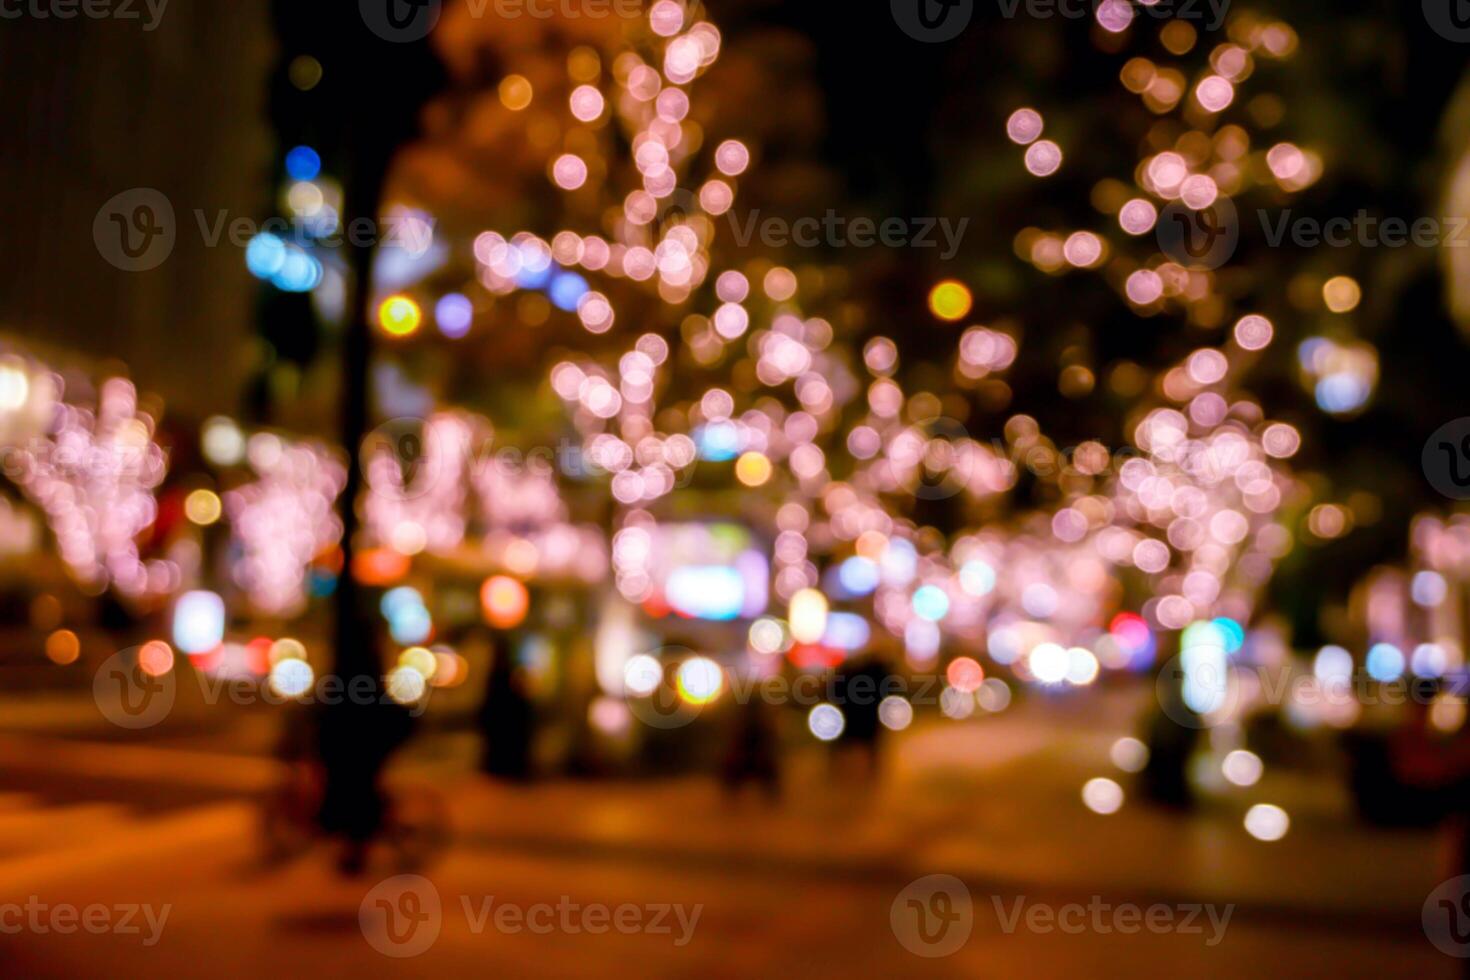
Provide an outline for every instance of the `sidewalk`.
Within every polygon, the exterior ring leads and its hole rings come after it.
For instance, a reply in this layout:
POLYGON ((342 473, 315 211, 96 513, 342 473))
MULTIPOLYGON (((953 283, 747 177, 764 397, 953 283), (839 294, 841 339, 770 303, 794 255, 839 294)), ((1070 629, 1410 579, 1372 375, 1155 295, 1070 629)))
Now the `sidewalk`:
MULTIPOLYGON (((838 875, 886 882, 933 871, 949 872, 986 891, 1044 890, 1064 894, 1110 894, 1225 903, 1357 928, 1417 929, 1418 906, 1442 877, 1438 836, 1428 831, 1379 831, 1356 822, 1331 779, 1266 780, 1189 816, 1161 810, 1130 797, 1118 813, 1100 816, 1082 806, 1080 788, 1089 777, 1109 776, 1131 791, 1129 777, 1110 764, 1108 750, 1133 716, 1133 702, 1117 697, 1095 701, 1081 718, 1072 706, 1025 705, 999 716, 961 723, 930 719, 891 739, 879 785, 857 785, 828 770, 825 752, 815 744, 787 759, 783 798, 773 806, 755 794, 728 800, 709 777, 497 785, 470 772, 477 744, 473 735, 439 735, 402 758, 393 778, 434 787, 449 803, 455 840, 461 848, 555 856, 594 853, 666 866, 727 866, 738 873, 838 875), (1240 816, 1250 803, 1277 802, 1290 812, 1293 826, 1284 841, 1264 844, 1245 833, 1240 816)), ((0 789, 57 784, 96 788, 74 802, 125 800, 141 810, 162 799, 202 803, 250 797, 273 784, 279 768, 266 757, 215 752, 220 735, 192 744, 97 742, 0 733, 0 789)), ((267 743, 256 717, 229 736, 267 743)))
POLYGON ((875 792, 816 779, 818 759, 800 759, 788 798, 773 807, 753 795, 731 803, 711 779, 690 779, 632 784, 554 784, 512 788, 467 779, 450 793, 457 841, 496 852, 553 856, 596 855, 672 868, 709 867, 747 875, 794 877, 817 875, 891 883, 938 871, 961 877, 975 893, 1110 896, 1137 901, 1234 903, 1244 916, 1285 917, 1304 927, 1416 934, 1422 900, 1442 879, 1438 838, 1430 832, 1373 830, 1326 813, 1293 810, 1293 828, 1282 842, 1263 843, 1245 833, 1240 816, 1248 804, 1271 796, 1243 790, 1238 808, 1181 816, 1130 799, 1116 815, 1100 816, 1083 807, 1079 789, 1088 778, 1104 774, 1128 783, 1107 761, 1109 736, 1040 734, 1024 722, 997 718, 967 728, 917 732, 907 739, 891 776, 875 792), (930 741, 952 742, 964 738, 977 761, 963 768, 922 764, 930 741))
POLYGON ((499 786, 464 771, 473 743, 451 737, 404 763, 394 779, 435 786, 449 800, 456 842, 428 876, 442 901, 442 933, 424 955, 400 961, 372 950, 357 923, 364 896, 391 868, 353 882, 336 878, 324 853, 269 871, 256 862, 256 811, 226 787, 269 783, 267 761, 165 747, 0 738, 0 769, 9 770, 22 756, 76 779, 159 779, 169 786, 210 791, 182 809, 151 810, 152 790, 125 804, 0 797, 0 832, 32 846, 0 850, 0 901, 168 904, 173 908, 159 944, 145 948, 137 936, 30 934, 0 936, 0 975, 73 976, 98 970, 119 976, 321 977, 323 969, 380 976, 499 971, 518 977, 585 975, 587 963, 632 966, 640 976, 859 975, 1118 976, 1125 962, 1133 975, 1240 976, 1271 963, 1278 972, 1346 976, 1399 975, 1456 976, 1457 965, 1431 948, 1418 925, 1423 899, 1440 880, 1433 834, 1370 831, 1346 819, 1331 792, 1275 799, 1293 813, 1287 838, 1269 845, 1246 835, 1238 811, 1276 792, 1268 785, 1241 793, 1240 806, 1184 817, 1130 801, 1111 817, 1091 813, 1080 802, 1080 785, 1095 775, 1113 775, 1106 753, 1132 711, 1127 704, 1068 711, 1062 728, 1044 703, 971 723, 924 722, 894 741, 884 781, 872 790, 828 778, 817 746, 789 760, 785 798, 774 807, 754 797, 730 801, 709 778, 499 786), (510 933, 482 927, 468 912, 490 895, 503 903, 685 903, 704 907, 694 941, 675 947, 668 936, 510 933), (1006 930, 1004 912, 1015 904, 1235 904, 1224 940, 1211 947, 1198 935, 1061 934, 1006 930), (960 877, 974 902, 974 934, 952 957, 922 960, 899 945, 889 909, 909 882, 935 872, 960 877))
MULTIPOLYGON (((1235 914, 1216 946, 1201 935, 1007 931, 1000 913, 1014 895, 988 894, 972 879, 973 931, 958 951, 941 959, 920 959, 899 944, 889 913, 911 872, 873 861, 873 854, 820 846, 809 832, 800 843, 781 839, 776 820, 747 825, 769 836, 767 848, 706 849, 721 838, 700 829, 709 809, 688 800, 693 791, 659 797, 669 808, 653 828, 650 809, 620 800, 607 807, 587 807, 589 797, 550 789, 540 800, 564 809, 536 811, 541 823, 573 823, 602 844, 575 844, 576 834, 521 834, 540 843, 465 841, 427 874, 439 904, 431 947, 410 958, 387 957, 368 944, 358 916, 387 869, 350 882, 331 874, 324 854, 266 872, 252 860, 253 810, 242 804, 217 805, 180 820, 122 836, 86 861, 0 879, 5 900, 55 903, 170 906, 156 945, 146 946, 145 935, 24 933, 0 940, 0 972, 7 976, 155 978, 162 976, 321 980, 326 975, 401 977, 478 975, 558 978, 629 973, 640 977, 859 976, 1001 977, 1258 976, 1266 963, 1279 975, 1358 977, 1414 974, 1428 979, 1457 976, 1457 967, 1413 931, 1302 927, 1299 917, 1235 914), (690 942, 681 946, 669 935, 499 929, 473 917, 488 902, 525 908, 569 902, 582 906, 679 904, 700 910, 690 942), (821 851, 821 862, 787 860, 821 851)), ((1029 889, 1016 896, 1031 904, 1087 900, 1029 889)), ((518 807, 502 812, 502 824, 519 823, 518 807)), ((505 794, 486 793, 482 800, 503 805, 505 794)))

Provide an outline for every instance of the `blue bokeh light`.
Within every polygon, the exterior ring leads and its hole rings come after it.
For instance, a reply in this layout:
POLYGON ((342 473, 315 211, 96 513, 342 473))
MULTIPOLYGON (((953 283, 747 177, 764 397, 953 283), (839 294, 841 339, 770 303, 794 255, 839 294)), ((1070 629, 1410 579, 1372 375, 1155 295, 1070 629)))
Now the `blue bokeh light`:
POLYGON ((1213 620, 1213 624, 1219 629, 1223 637, 1226 652, 1232 654, 1238 652, 1244 644, 1245 632, 1242 626, 1233 619, 1226 617, 1219 617, 1213 620))
POLYGON ((280 272, 287 258, 287 247, 284 241, 274 234, 260 233, 250 240, 246 248, 246 265, 251 274, 261 279, 269 279, 280 272))
POLYGON ((915 591, 912 598, 913 611, 919 618, 933 622, 941 620, 949 613, 950 603, 948 595, 942 588, 934 585, 924 585, 915 591))
POLYGON ((549 290, 550 300, 557 308, 566 312, 576 312, 578 303, 589 290, 588 282, 581 276, 572 272, 560 272, 552 278, 549 290))
POLYGON ((1403 652, 1397 647, 1388 643, 1378 643, 1369 650, 1366 660, 1366 670, 1374 680, 1387 683, 1398 678, 1403 674, 1406 665, 1403 652))
POLYGON ((285 165, 287 173, 294 181, 308 181, 313 180, 321 173, 321 160, 319 154, 309 146, 302 145, 293 148, 286 154, 285 165))
POLYGON ((435 308, 435 317, 439 330, 443 335, 452 339, 462 338, 469 332, 473 319, 473 305, 467 297, 458 293, 448 293, 439 300, 435 308))
POLYGON ((862 556, 851 556, 843 561, 839 567, 838 576, 841 585, 851 596, 864 596, 874 591, 880 582, 880 573, 877 564, 862 556))
POLYGON ((288 249, 281 267, 271 279, 275 286, 285 292, 307 292, 315 288, 322 280, 324 273, 322 265, 317 259, 303 251, 294 247, 288 249))
POLYGON ((739 432, 735 425, 727 420, 698 427, 693 434, 701 457, 707 460, 717 462, 729 461, 737 456, 739 451, 739 432))

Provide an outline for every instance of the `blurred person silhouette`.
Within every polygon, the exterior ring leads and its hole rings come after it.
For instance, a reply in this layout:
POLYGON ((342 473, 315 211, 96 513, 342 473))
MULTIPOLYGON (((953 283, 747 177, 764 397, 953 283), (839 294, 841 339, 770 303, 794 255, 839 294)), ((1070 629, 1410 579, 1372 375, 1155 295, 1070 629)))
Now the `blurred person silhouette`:
POLYGON ((834 676, 834 701, 844 717, 844 727, 837 741, 838 756, 844 766, 856 769, 859 777, 871 782, 876 781, 880 771, 882 726, 879 713, 879 704, 892 681, 892 675, 885 661, 878 653, 869 651, 852 658, 836 669, 834 676))
POLYGON ((531 775, 531 746, 534 721, 533 706, 524 689, 524 680, 514 663, 511 635, 501 634, 495 638, 492 648, 492 661, 479 718, 483 740, 481 770, 490 775, 517 782, 529 780, 531 775))
POLYGON ((1446 819, 1446 825, 1455 838, 1455 874, 1470 874, 1470 732, 1464 724, 1464 699, 1470 674, 1443 679, 1417 678, 1411 683, 1402 721, 1389 738, 1388 752, 1393 774, 1401 784, 1421 794, 1431 808, 1446 819))
POLYGON ((325 701, 318 709, 317 726, 322 765, 322 791, 319 821, 324 831, 341 839, 343 846, 338 868, 345 874, 358 874, 365 870, 371 842, 383 827, 388 802, 382 782, 382 773, 390 756, 408 739, 413 725, 409 708, 378 695, 354 704, 350 697, 325 701), (355 711, 353 726, 332 722, 333 714, 345 711, 355 711))
POLYGON ((280 777, 264 793, 261 802, 261 829, 265 860, 271 863, 285 860, 304 848, 319 827, 322 788, 324 781, 323 767, 318 756, 320 744, 319 713, 315 708, 288 700, 279 708, 280 726, 272 751, 274 759, 281 764, 280 777))
POLYGON ((726 794, 734 798, 747 783, 761 790, 769 803, 778 800, 781 792, 778 750, 777 724, 774 710, 757 691, 744 702, 737 704, 730 737, 721 761, 721 779, 726 794))
POLYGON ((1196 749, 1203 723, 1198 714, 1186 703, 1181 682, 1157 684, 1158 702, 1148 715, 1144 727, 1144 740, 1148 748, 1147 762, 1139 777, 1142 793, 1145 798, 1164 807, 1186 809, 1194 806, 1195 798, 1189 781, 1188 764, 1196 749))
MULTIPOLYGON (((1440 816, 1451 853, 1449 868, 1440 869, 1447 879, 1470 874, 1470 731, 1466 725, 1466 697, 1470 690, 1470 672, 1463 668, 1441 679, 1417 678, 1411 682, 1403 721, 1390 736, 1389 753, 1393 773, 1402 786, 1419 797, 1417 801, 1401 801, 1401 805, 1427 807, 1440 816)), ((1453 939, 1470 945, 1470 936, 1461 941, 1458 932, 1466 926, 1459 918, 1460 908, 1451 908, 1453 939)), ((1470 958, 1462 959, 1462 975, 1470 978, 1470 958)))

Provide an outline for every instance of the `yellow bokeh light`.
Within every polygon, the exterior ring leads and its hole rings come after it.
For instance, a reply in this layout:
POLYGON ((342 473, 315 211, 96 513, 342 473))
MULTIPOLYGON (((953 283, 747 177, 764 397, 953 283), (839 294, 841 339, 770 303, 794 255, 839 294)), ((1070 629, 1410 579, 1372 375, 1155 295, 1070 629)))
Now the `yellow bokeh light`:
POLYGON ((499 96, 502 103, 505 107, 513 111, 518 111, 524 109, 530 104, 533 94, 533 87, 529 80, 519 74, 513 74, 505 77, 499 85, 499 96))
POLYGON ((826 630, 828 619, 828 602, 824 594, 813 588, 800 589, 793 595, 789 604, 788 621, 791 635, 797 642, 811 644, 820 641, 826 630))
POLYGON ((682 700, 691 705, 700 706, 711 703, 718 698, 724 687, 723 671, 714 661, 706 657, 696 656, 683 662, 676 673, 676 689, 682 700))
POLYGON ((756 487, 764 485, 770 478, 772 474, 772 466, 769 460, 764 454, 752 451, 745 453, 738 458, 735 467, 735 473, 738 480, 743 484, 750 487, 756 487))
POLYGON ((419 305, 407 296, 396 295, 388 298, 380 305, 378 313, 379 323, 385 331, 394 336, 409 336, 418 330, 422 321, 422 313, 419 305))
POLYGON ((575 80, 581 82, 591 82, 596 80, 601 70, 601 59, 596 49, 586 46, 580 46, 572 50, 568 57, 568 74, 575 80))
POLYGON ((432 680, 438 668, 438 662, 434 653, 421 646, 414 646, 406 649, 399 655, 398 665, 413 668, 427 680, 432 680))
POLYGON ((324 194, 318 185, 310 181, 298 181, 291 186, 287 193, 287 204, 293 212, 306 216, 314 216, 320 213, 325 203, 324 194))
POLYGON ((222 504, 218 495, 208 489, 195 489, 185 499, 185 514, 192 523, 203 526, 211 525, 217 522, 222 514, 222 504))
POLYGON ((950 321, 957 321, 969 314, 973 302, 970 290, 962 283, 952 280, 948 280, 935 285, 929 296, 929 306, 934 315, 943 320, 950 321))
POLYGON ((309 55, 301 55, 292 60, 288 69, 291 82, 296 88, 302 91, 310 91, 322 80, 323 70, 321 63, 315 58, 309 55))
POLYGON ((1356 280, 1347 276, 1338 276, 1327 281, 1323 288, 1323 297, 1328 309, 1336 314, 1350 312, 1358 306, 1361 300, 1361 289, 1356 280))
POLYGON ((272 644, 268 653, 269 663, 274 666, 283 660, 292 659, 307 660, 307 652, 303 644, 298 640, 288 637, 284 637, 277 640, 272 644))

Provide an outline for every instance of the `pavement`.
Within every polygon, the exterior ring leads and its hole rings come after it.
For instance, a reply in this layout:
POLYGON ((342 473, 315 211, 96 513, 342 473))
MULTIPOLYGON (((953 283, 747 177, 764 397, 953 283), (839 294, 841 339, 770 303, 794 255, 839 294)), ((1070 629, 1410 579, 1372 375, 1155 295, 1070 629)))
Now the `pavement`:
POLYGON ((788 759, 780 801, 727 796, 708 778, 496 784, 469 772, 474 740, 448 733, 415 748, 394 768, 393 781, 405 794, 430 785, 447 800, 454 843, 419 881, 380 860, 360 879, 341 879, 322 848, 280 866, 261 862, 255 797, 276 781, 278 764, 241 746, 268 745, 269 726, 252 713, 226 731, 135 740, 17 729, 0 732, 0 976, 319 976, 324 969, 391 977, 499 969, 516 976, 744 976, 767 971, 836 977, 877 972, 945 976, 1241 975, 1261 969, 1349 977, 1415 973, 1427 978, 1458 976, 1459 963, 1435 950, 1419 925, 1426 896, 1447 875, 1438 837, 1429 831, 1377 831, 1353 821, 1337 781, 1294 774, 1219 798, 1188 816, 1131 801, 1107 817, 1085 809, 1078 791, 1087 778, 1108 774, 1129 785, 1108 761, 1108 747, 1130 727, 1137 699, 1122 691, 1081 704, 1019 703, 1003 715, 963 722, 923 721, 890 742, 876 783, 855 778, 814 745, 788 759), (1268 844, 1246 835, 1239 815, 1258 800, 1278 802, 1294 817, 1286 839, 1268 844), (91 907, 97 933, 49 917, 60 907, 91 907))

